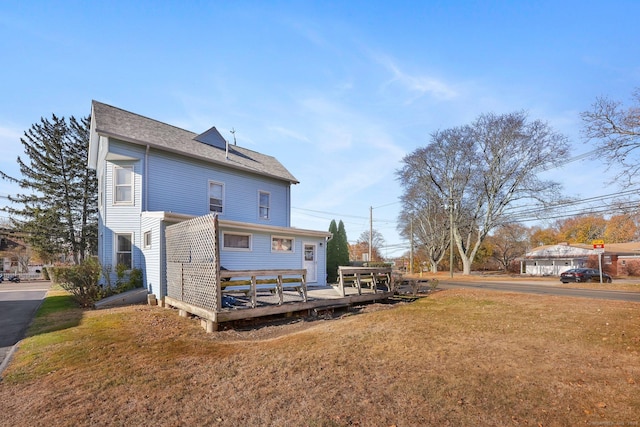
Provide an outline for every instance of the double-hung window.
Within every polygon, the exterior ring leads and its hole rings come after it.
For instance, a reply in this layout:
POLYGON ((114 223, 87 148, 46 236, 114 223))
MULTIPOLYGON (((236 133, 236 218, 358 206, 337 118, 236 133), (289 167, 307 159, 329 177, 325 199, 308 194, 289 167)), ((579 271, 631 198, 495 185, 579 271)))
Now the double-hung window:
POLYGON ((128 270, 132 269, 132 251, 133 233, 117 233, 115 236, 115 246, 116 264, 121 264, 125 266, 128 270))
POLYGON ((222 183, 210 181, 209 184, 209 211, 218 213, 223 214, 223 205, 224 187, 222 183))
POLYGON ((263 191, 259 191, 259 218, 267 220, 270 218, 270 193, 263 191))
POLYGON ((133 204, 133 166, 114 166, 114 204, 133 204))

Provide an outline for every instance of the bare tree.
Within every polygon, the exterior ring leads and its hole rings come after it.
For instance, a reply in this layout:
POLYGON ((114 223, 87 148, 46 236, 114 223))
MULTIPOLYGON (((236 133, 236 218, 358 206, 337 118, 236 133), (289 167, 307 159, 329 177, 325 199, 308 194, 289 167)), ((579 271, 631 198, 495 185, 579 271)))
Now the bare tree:
POLYGON ((505 271, 508 271, 512 262, 527 252, 530 237, 528 228, 519 224, 508 224, 500 225, 492 236, 492 252, 491 257, 497 261, 505 271))
POLYGON ((583 121, 583 134, 588 141, 595 140, 596 144, 595 157, 604 159, 609 166, 622 167, 615 179, 619 181, 626 180, 630 181, 640 173, 640 160, 636 149, 640 147, 640 88, 637 88, 632 94, 633 105, 626 110, 619 101, 614 101, 606 97, 598 97, 592 106, 591 110, 583 112, 581 116, 583 121))
POLYGON ((567 143, 565 137, 555 132, 546 124, 540 121, 528 122, 524 111, 503 115, 487 114, 480 116, 472 125, 437 132, 432 135, 431 142, 427 147, 418 149, 404 158, 404 167, 397 173, 405 187, 419 184, 423 186, 424 199, 436 194, 438 199, 446 202, 442 209, 450 216, 455 243, 463 264, 463 274, 470 274, 471 265, 482 243, 490 231, 501 223, 507 222, 508 214, 506 208, 526 199, 535 199, 545 203, 555 200, 559 194, 560 184, 541 180, 536 177, 546 166, 563 158, 567 153, 567 143))
POLYGON ((432 273, 437 273, 438 266, 444 257, 450 244, 449 223, 449 217, 443 209, 445 202, 437 198, 436 194, 431 194, 432 198, 426 197, 419 185, 413 185, 405 191, 402 197, 403 208, 400 215, 399 228, 400 234, 411 241, 412 246, 426 255, 432 273))
POLYGON ((371 241, 372 258, 368 261, 382 261, 382 255, 381 250, 385 245, 385 241, 384 237, 381 233, 374 229, 373 228, 370 240, 369 236, 370 234, 368 230, 361 233, 357 240, 356 245, 363 247, 368 251, 369 247, 369 242, 371 241))

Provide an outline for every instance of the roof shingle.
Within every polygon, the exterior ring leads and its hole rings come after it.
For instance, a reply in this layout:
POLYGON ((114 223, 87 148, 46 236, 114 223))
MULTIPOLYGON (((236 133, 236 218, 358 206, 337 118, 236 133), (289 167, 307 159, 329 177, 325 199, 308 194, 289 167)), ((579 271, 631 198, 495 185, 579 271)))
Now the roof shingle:
POLYGON ((92 104, 92 120, 95 124, 94 131, 98 134, 122 140, 131 143, 143 145, 226 166, 231 168, 243 170, 257 174, 282 180, 295 184, 299 182, 278 160, 273 157, 234 145, 229 145, 228 149, 212 145, 206 142, 201 142, 196 139, 210 140, 213 132, 218 140, 225 140, 214 127, 200 135, 168 124, 114 107, 94 100, 92 104))

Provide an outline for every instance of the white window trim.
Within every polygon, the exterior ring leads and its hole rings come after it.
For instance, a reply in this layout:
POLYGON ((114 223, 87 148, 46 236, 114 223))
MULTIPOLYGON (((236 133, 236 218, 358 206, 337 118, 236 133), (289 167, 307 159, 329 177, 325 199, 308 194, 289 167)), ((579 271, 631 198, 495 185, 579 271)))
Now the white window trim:
POLYGON ((221 245, 222 250, 228 251, 251 252, 253 243, 253 236, 251 233, 235 232, 224 232, 223 230, 220 237, 221 241, 221 245), (224 243, 225 243, 225 235, 230 235, 245 236, 249 236, 249 246, 250 247, 246 248, 226 247, 224 243))
POLYGON ((152 247, 152 231, 150 230, 143 233, 143 247, 146 249, 148 249, 152 247))
MULTIPOLYGON (((135 184, 134 165, 113 165, 113 176, 112 178, 113 182, 113 186, 112 203, 115 205, 133 205, 135 198, 135 184), (131 174, 131 184, 129 184, 131 188, 131 200, 127 201, 120 201, 116 200, 117 194, 117 188, 119 187, 117 180, 117 169, 128 169, 131 174)), ((121 186, 125 185, 120 185, 121 186)))
POLYGON ((267 191, 262 190, 258 190, 258 218, 261 220, 267 221, 271 219, 271 193, 267 191), (267 215, 268 216, 264 217, 261 215, 261 210, 263 206, 261 204, 261 196, 264 194, 268 196, 268 204, 266 207, 267 211, 267 215))
POLYGON ((284 236, 272 235, 271 238, 271 252, 274 253, 285 253, 289 254, 291 253, 295 253, 295 238, 288 236, 284 236), (290 247, 290 249, 278 249, 274 247, 274 240, 278 240, 277 239, 285 240, 289 240, 291 242, 290 247))
POLYGON ((217 181, 209 180, 207 190, 208 197, 207 198, 208 212, 214 212, 219 215, 223 215, 225 211, 225 187, 224 183, 217 181), (211 185, 213 184, 221 186, 221 212, 211 211, 211 185))
POLYGON ((120 252, 118 249, 118 236, 129 235, 131 240, 131 264, 128 269, 134 269, 134 252, 135 242, 134 237, 135 237, 133 232, 114 232, 113 247, 113 262, 114 270, 118 263, 118 255, 120 252))

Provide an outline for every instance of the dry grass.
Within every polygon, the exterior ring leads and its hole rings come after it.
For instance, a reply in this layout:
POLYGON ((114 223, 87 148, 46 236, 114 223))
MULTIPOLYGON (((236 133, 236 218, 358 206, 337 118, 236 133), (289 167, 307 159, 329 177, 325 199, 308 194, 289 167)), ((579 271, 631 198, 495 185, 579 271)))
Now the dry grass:
MULTIPOLYGON (((612 283, 587 282, 573 283, 571 282, 564 284, 560 281, 558 276, 531 276, 515 274, 508 274, 497 272, 491 272, 481 273, 475 272, 469 276, 456 273, 453 280, 457 282, 462 281, 478 282, 489 281, 501 281, 528 282, 564 288, 597 289, 640 292, 640 278, 632 277, 618 277, 614 278, 612 283)), ((445 284, 450 278, 449 272, 438 272, 437 274, 425 273, 423 275, 415 274, 410 275, 406 273, 405 277, 427 279, 431 280, 436 279, 445 284)))
POLYGON ((442 291, 409 304, 368 307, 364 313, 331 320, 295 321, 289 324, 205 334, 196 321, 178 317, 175 311, 142 306, 85 312, 77 325, 36 334, 24 341, 0 384, 3 425, 37 425, 58 426, 97 425, 228 426, 251 425, 297 426, 532 425, 637 425, 640 421, 640 304, 621 302, 520 295, 467 290, 442 291))

